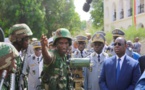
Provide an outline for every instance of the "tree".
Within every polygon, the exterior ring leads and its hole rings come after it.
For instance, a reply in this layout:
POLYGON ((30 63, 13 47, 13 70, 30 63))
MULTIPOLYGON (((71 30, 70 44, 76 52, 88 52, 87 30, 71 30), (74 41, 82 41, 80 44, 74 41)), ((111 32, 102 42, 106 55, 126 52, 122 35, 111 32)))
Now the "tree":
POLYGON ((52 32, 59 28, 66 28, 70 30, 71 32, 80 30, 81 28, 81 24, 79 16, 75 11, 73 0, 0 0, 0 7, 1 5, 0 12, 0 27, 2 27, 3 28, 6 35, 7 37, 8 35, 8 31, 11 26, 17 23, 24 23, 28 24, 33 32, 34 35, 32 36, 39 38, 40 38, 41 34, 47 34, 48 37, 50 37, 52 32))
POLYGON ((42 0, 0 0, 0 7, 1 5, 0 12, 1 12, 0 17, 0 26, 5 30, 3 31, 7 34, 5 35, 8 36, 8 31, 11 26, 17 23, 25 23, 29 25, 32 30, 34 34, 34 36, 39 37, 40 37, 40 36, 42 32, 46 32, 44 26, 44 21, 43 23, 45 13, 42 6, 41 7, 42 3, 41 5, 42 0))
POLYGON ((47 23, 46 27, 47 27, 49 33, 46 35, 51 36, 51 33, 57 29, 60 28, 64 27, 65 28, 69 29, 71 32, 76 30, 80 30, 81 26, 80 23, 81 25, 80 19, 78 13, 75 12, 75 10, 73 0, 44 0, 43 2, 43 6, 44 6, 46 11, 45 22, 47 23))
POLYGON ((93 21, 93 26, 96 28, 100 27, 98 26, 103 26, 104 24, 104 18, 103 20, 104 16, 104 11, 103 7, 104 9, 103 5, 103 1, 101 0, 93 0, 92 4, 92 8, 93 8, 91 12, 91 16, 93 21))

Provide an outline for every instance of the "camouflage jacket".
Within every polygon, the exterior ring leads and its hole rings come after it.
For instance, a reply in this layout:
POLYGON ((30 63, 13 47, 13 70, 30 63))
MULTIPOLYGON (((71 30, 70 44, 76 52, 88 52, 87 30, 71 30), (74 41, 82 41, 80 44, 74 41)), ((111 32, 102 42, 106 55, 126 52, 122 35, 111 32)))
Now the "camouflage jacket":
POLYGON ((68 71, 67 73, 68 69, 67 71, 68 65, 66 63, 67 58, 66 56, 62 57, 60 56, 57 50, 53 50, 55 51, 51 51, 51 54, 53 54, 54 58, 52 62, 49 66, 47 66, 44 64, 42 79, 43 82, 48 84, 49 85, 49 89, 47 90, 69 90, 68 87, 68 79, 67 75, 68 71))

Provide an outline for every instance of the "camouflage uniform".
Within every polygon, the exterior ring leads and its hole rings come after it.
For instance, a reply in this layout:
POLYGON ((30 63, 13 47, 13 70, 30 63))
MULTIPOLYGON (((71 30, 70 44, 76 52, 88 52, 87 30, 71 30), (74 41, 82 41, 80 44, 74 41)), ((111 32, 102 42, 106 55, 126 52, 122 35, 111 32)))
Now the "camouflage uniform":
MULTIPOLYGON (((68 69, 69 67, 66 63, 67 58, 66 55, 62 56, 60 56, 60 54, 58 50, 56 48, 55 50, 49 51, 48 52, 52 59, 53 59, 50 64, 45 64, 44 62, 44 66, 42 76, 42 81, 45 88, 45 90, 70 90, 70 86, 68 85, 69 83, 68 69)), ((60 38, 65 38, 69 39, 69 45, 71 45, 71 37, 70 33, 67 29, 63 28, 59 28, 61 29, 58 29, 55 33, 53 45, 56 46, 57 40, 60 38)), ((43 49, 42 50, 43 52, 43 49)), ((45 59, 44 60, 45 62, 45 59)))
MULTIPOLYGON (((19 74, 20 59, 18 51, 15 49, 15 47, 8 43, 0 42, 0 63, 1 61, 0 68, 0 72, 2 77, 2 72, 3 70, 7 70, 7 72, 8 72, 5 80, 4 81, 3 86, 1 90, 10 90, 10 89, 12 82, 10 82, 11 78, 11 74, 19 74)), ((18 85, 17 87, 18 82, 16 81, 18 78, 19 77, 15 77, 14 84, 15 85, 13 90, 18 90, 18 85)))
POLYGON ((16 24, 12 26, 9 30, 10 32, 9 39, 11 42, 16 48, 19 52, 21 59, 22 60, 20 65, 21 71, 21 75, 19 77, 19 84, 18 82, 19 86, 19 90, 23 90, 24 89, 24 85, 23 78, 24 77, 22 73, 23 64, 25 59, 25 58, 29 56, 28 53, 28 49, 27 51, 28 47, 28 46, 24 48, 23 43, 27 40, 29 40, 29 37, 33 35, 32 31, 31 30, 28 25, 27 25, 23 23, 21 24, 16 24))

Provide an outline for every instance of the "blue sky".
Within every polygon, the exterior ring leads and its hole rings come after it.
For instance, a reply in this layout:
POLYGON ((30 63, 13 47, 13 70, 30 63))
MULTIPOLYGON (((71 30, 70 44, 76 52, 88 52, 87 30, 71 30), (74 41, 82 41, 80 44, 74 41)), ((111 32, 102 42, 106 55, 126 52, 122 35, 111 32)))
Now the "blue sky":
POLYGON ((90 13, 88 12, 83 11, 83 6, 86 1, 87 0, 74 0, 75 10, 79 15, 82 22, 82 20, 89 20, 90 16, 90 13))

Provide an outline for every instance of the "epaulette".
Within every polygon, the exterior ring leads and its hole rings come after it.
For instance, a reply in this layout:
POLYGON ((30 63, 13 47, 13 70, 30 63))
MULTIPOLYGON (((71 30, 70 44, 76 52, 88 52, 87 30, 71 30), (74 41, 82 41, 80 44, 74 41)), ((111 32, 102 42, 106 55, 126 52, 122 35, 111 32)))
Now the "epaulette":
POLYGON ((103 53, 104 56, 108 56, 108 54, 104 52, 103 53))
POLYGON ((95 52, 93 53, 92 54, 93 57, 97 55, 96 54, 95 52))

